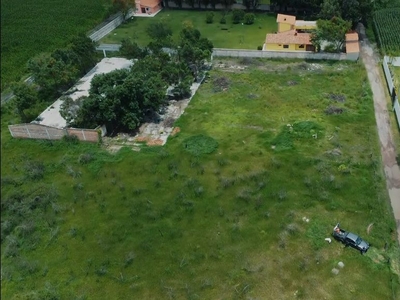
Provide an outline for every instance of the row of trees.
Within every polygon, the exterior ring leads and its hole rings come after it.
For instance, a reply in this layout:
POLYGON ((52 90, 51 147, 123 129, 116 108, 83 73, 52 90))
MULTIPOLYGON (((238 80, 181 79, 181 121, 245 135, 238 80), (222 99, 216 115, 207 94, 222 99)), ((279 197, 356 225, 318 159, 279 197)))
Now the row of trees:
POLYGON ((174 86, 172 92, 177 97, 186 97, 190 95, 190 88, 193 80, 199 78, 205 62, 210 58, 213 46, 209 40, 202 37, 199 31, 189 24, 185 25, 180 34, 179 43, 172 42, 172 31, 167 24, 157 22, 150 25, 147 29, 147 33, 152 39, 148 46, 143 48, 128 39, 122 42, 120 53, 127 58, 137 60, 130 70, 117 70, 107 74, 96 75, 92 81, 88 97, 83 97, 74 102, 71 98, 65 97, 61 112, 69 125, 79 127, 92 128, 100 124, 105 124, 109 133, 118 130, 134 130, 142 123, 145 117, 157 113, 166 102, 167 98, 166 94, 168 86, 174 86))
POLYGON ((90 70, 96 63, 96 54, 95 45, 90 38, 83 34, 80 34, 73 39, 67 47, 58 49, 51 53, 43 53, 35 57, 28 61, 27 68, 35 82, 32 85, 25 82, 21 82, 13 84, 13 92, 15 96, 14 104, 17 112, 23 122, 30 121, 31 116, 27 111, 39 101, 43 99, 53 99, 61 94, 65 91, 79 78, 90 70))

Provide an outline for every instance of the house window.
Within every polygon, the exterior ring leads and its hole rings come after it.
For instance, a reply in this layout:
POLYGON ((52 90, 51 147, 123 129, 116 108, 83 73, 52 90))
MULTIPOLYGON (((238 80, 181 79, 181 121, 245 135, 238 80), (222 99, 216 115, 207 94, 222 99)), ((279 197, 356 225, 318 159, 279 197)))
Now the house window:
POLYGON ((300 45, 299 48, 304 48, 304 45, 300 45))
POLYGON ((149 11, 149 9, 150 8, 146 7, 146 11, 149 11))
POLYGON ((289 45, 283 45, 284 50, 285 49, 289 48, 289 45))

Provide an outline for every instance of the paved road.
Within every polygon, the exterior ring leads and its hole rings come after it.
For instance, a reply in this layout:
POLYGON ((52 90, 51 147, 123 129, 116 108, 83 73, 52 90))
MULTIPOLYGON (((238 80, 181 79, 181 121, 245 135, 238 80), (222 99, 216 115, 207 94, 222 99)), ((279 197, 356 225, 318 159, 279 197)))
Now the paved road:
POLYGON ((379 72, 380 64, 379 60, 373 50, 366 36, 364 27, 359 25, 361 44, 361 58, 365 65, 373 94, 375 113, 381 149, 382 157, 388 190, 393 211, 397 226, 398 240, 400 244, 400 169, 396 160, 396 150, 393 141, 391 131, 389 115, 387 108, 387 99, 384 92, 386 86, 383 82, 379 72))

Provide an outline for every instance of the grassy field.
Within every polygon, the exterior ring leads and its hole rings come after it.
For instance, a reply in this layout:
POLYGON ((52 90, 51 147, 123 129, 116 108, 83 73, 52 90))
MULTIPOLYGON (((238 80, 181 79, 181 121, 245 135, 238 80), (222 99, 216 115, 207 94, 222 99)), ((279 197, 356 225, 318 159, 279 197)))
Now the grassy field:
POLYGON ((82 32, 86 32, 101 22, 108 8, 110 1, 108 0, 93 1, 83 0, 40 0, 36 1, 12 0, 1 0, 1 91, 7 88, 11 82, 19 80, 26 72, 26 63, 32 57, 42 52, 50 52, 60 47, 65 46, 69 39, 78 33, 82 32))
POLYGON ((257 49, 257 46, 262 46, 265 40, 266 33, 277 31, 276 19, 276 15, 269 15, 265 13, 256 14, 256 19, 254 24, 250 25, 232 24, 232 18, 229 13, 226 18, 228 24, 219 24, 222 14, 221 12, 214 12, 214 23, 210 24, 206 24, 206 18, 207 12, 195 11, 162 10, 155 18, 136 18, 126 24, 122 25, 101 40, 100 43, 120 43, 122 39, 129 38, 135 41, 142 46, 147 45, 150 40, 145 31, 146 27, 152 22, 163 20, 170 25, 173 31, 173 37, 176 41, 184 21, 191 21, 195 28, 199 29, 202 35, 208 38, 214 43, 214 47, 224 48, 249 49, 257 49))
POLYGON ((201 87, 184 114, 176 123, 182 130, 163 147, 145 148, 139 153, 124 148, 116 155, 108 154, 96 145, 11 139, 5 125, 12 121, 9 108, 2 109, 2 169, 1 209, 2 299, 341 299, 399 299, 399 251, 395 241, 395 225, 388 201, 382 169, 371 94, 363 65, 342 62, 310 63, 291 61, 218 61, 206 83, 201 87), (339 220, 344 228, 358 233, 373 245, 365 256, 334 241, 330 244, 324 241, 339 220), (331 273, 340 260, 346 265, 336 276, 331 273), (369 235, 366 227, 373 222, 369 235))

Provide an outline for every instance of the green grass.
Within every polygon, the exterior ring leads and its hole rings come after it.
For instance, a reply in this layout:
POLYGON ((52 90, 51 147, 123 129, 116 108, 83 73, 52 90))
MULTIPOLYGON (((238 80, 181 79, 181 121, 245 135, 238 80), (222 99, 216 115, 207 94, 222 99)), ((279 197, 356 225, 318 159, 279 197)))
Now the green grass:
POLYGON ((389 205, 381 162, 371 94, 363 65, 342 62, 313 63, 246 59, 242 61, 221 62, 249 66, 239 73, 216 68, 210 72, 210 77, 200 88, 183 115, 176 123, 182 130, 163 147, 147 148, 138 153, 124 148, 113 157, 96 145, 11 139, 6 127, 13 119, 10 106, 2 110, 1 155, 2 251, 2 299, 336 299, 397 299, 399 295, 399 250, 396 244, 395 224, 389 205), (356 232, 373 245, 365 256, 334 241, 330 245, 324 241, 339 220, 345 229, 356 232), (191 154, 185 146, 189 140, 196 147, 215 150, 191 154), (337 106, 345 111, 339 115, 325 115, 328 106, 337 106), (336 276, 330 273, 340 260, 346 265, 336 276), (278 149, 278 141, 291 143, 288 149, 278 149), (214 82, 224 82, 226 90, 214 87, 214 82), (365 232, 369 223, 375 223, 369 235, 365 232), (303 217, 310 218, 309 224, 303 221, 303 217), (341 151, 332 154, 333 148, 341 151))
POLYGON ((26 63, 32 57, 42 52, 50 52, 58 48, 64 47, 70 38, 81 32, 86 32, 101 22, 109 5, 109 0, 92 1, 88 0, 40 0, 36 1, 10 0, 2 0, 1 5, 1 86, 2 91, 9 86, 11 82, 20 80, 26 73, 26 63))
POLYGON ((219 24, 223 12, 214 12, 214 23, 210 24, 206 24, 206 14, 209 12, 201 11, 191 11, 163 10, 153 18, 136 18, 128 23, 120 26, 100 41, 102 43, 120 43, 122 39, 129 38, 137 42, 139 45, 144 46, 148 44, 150 40, 146 33, 147 26, 152 22, 163 20, 170 25, 173 31, 173 37, 176 41, 184 21, 191 21, 194 27, 200 30, 202 36, 206 37, 212 41, 215 47, 221 48, 252 49, 256 50, 256 48, 264 43, 266 34, 277 30, 276 21, 276 15, 271 15, 264 13, 257 13, 255 23, 251 25, 232 24, 231 13, 226 16, 227 24, 219 24), (225 27, 227 30, 220 29, 225 27))

